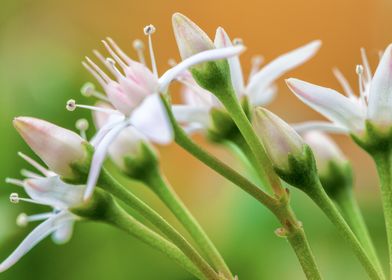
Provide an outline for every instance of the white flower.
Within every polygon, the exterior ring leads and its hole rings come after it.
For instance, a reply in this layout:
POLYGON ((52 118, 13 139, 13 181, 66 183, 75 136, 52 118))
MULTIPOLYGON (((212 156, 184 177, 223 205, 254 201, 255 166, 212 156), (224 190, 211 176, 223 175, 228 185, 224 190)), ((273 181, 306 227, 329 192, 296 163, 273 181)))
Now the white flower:
POLYGON ((80 218, 68 210, 79 205, 83 202, 84 186, 77 186, 64 183, 57 174, 45 168, 35 161, 23 154, 18 154, 43 174, 38 174, 32 171, 22 170, 22 174, 27 177, 24 181, 20 180, 7 178, 6 182, 22 187, 30 198, 22 198, 16 193, 10 194, 10 200, 13 204, 22 201, 51 207, 53 211, 28 216, 22 213, 17 217, 17 224, 24 227, 29 222, 38 221, 42 221, 21 243, 10 256, 0 263, 0 272, 5 271, 13 265, 37 244, 45 238, 50 235, 55 243, 61 244, 66 242, 71 238, 74 222, 80 218))
POLYGON ((153 143, 162 144, 169 144, 173 138, 173 134, 171 126, 160 98, 159 93, 165 93, 171 81, 188 68, 207 61, 223 59, 238 54, 244 50, 242 46, 226 48, 217 50, 208 50, 189 57, 181 63, 170 69, 159 77, 153 51, 151 35, 156 29, 150 24, 144 30, 149 39, 149 48, 152 65, 152 72, 142 63, 145 61, 141 51, 143 47, 141 43, 134 44, 142 61, 137 62, 128 57, 117 45, 113 40, 109 38, 102 42, 112 57, 106 59, 99 53, 95 51, 96 55, 109 70, 114 78, 110 77, 88 58, 83 64, 105 90, 106 98, 115 109, 105 109, 76 104, 74 100, 70 100, 67 104, 67 109, 72 111, 77 107, 86 108, 106 112, 113 115, 108 123, 101 128, 91 142, 95 148, 86 188, 85 199, 89 198, 92 194, 100 173, 100 170, 106 156, 107 151, 110 145, 125 128, 131 126, 153 143), (120 69, 116 68, 116 64, 120 65, 120 69))
POLYGON ((365 129, 365 124, 367 120, 381 129, 390 128, 392 124, 392 45, 389 45, 382 56, 375 73, 373 77, 364 51, 362 50, 363 65, 358 65, 356 70, 359 77, 359 96, 355 96, 351 88, 341 73, 335 70, 335 74, 341 83, 346 95, 345 96, 334 90, 312 84, 296 79, 288 79, 287 83, 292 92, 302 101, 329 119, 333 123, 323 122, 313 122, 301 124, 295 128, 299 130, 319 129, 328 131, 350 133, 357 135, 361 135, 365 129))
MULTIPOLYGON (((247 97, 252 107, 268 104, 272 100, 276 93, 277 89, 275 81, 287 72, 302 64, 314 56, 322 44, 319 40, 313 42, 280 56, 265 66, 260 69, 262 59, 258 57, 254 59, 247 84, 245 84, 243 71, 240 63, 239 56, 234 56, 228 59, 232 83, 238 98, 247 97)), ((212 108, 221 106, 216 97, 206 90, 202 89, 194 80, 188 71, 176 79, 184 85, 183 95, 184 105, 173 105, 173 111, 177 120, 184 125, 185 130, 189 132, 202 131, 209 127, 209 112, 212 108)), ((208 49, 215 49, 231 47, 242 44, 240 40, 236 39, 233 44, 226 32, 220 26, 216 31, 215 39, 213 43, 204 31, 186 17, 178 13, 173 16, 173 28, 176 35, 177 42, 182 58, 186 58, 192 53, 194 54, 200 51, 208 49)))

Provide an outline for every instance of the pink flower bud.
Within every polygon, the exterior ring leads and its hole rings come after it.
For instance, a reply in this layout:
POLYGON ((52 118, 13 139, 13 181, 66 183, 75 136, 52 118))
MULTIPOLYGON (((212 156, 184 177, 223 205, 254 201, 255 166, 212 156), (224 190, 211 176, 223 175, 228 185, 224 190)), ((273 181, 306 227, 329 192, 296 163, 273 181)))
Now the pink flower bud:
POLYGON ((179 13, 175 13, 172 17, 173 28, 177 43, 180 53, 182 59, 185 59, 193 55, 203 51, 210 50, 215 48, 214 44, 205 32, 187 17, 179 13))
POLYGON ((76 133, 40 119, 28 117, 16 117, 13 122, 14 126, 29 146, 46 164, 51 170, 66 178, 70 178, 74 175, 71 166, 71 164, 82 162, 88 158, 87 151, 84 144, 85 140, 76 133))

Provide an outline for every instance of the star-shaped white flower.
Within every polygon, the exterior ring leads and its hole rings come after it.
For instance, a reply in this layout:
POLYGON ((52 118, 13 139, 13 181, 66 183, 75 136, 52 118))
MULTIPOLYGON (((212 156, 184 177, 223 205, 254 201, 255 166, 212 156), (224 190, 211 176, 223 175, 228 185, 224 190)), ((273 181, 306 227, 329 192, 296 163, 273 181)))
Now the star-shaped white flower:
POLYGON ((26 155, 20 153, 18 154, 43 174, 38 174, 34 172, 26 170, 22 170, 22 174, 27 178, 22 180, 7 178, 7 182, 23 188, 30 198, 22 198, 16 193, 10 194, 10 200, 13 204, 22 201, 51 207, 53 211, 28 216, 25 214, 20 214, 17 219, 17 224, 24 227, 28 222, 39 221, 44 221, 38 225, 4 261, 0 263, 0 272, 5 271, 13 265, 37 244, 51 234, 53 241, 59 244, 65 243, 71 238, 74 222, 80 218, 68 210, 79 205, 83 202, 84 186, 69 185, 62 181, 57 174, 47 169, 26 155))
POLYGON ((149 39, 149 47, 152 64, 152 71, 141 62, 134 61, 123 52, 113 40, 109 38, 102 42, 112 57, 105 59, 100 53, 94 52, 112 74, 113 79, 103 71, 89 58, 83 64, 102 86, 106 94, 106 98, 114 108, 114 110, 76 104, 74 100, 70 100, 67 104, 68 110, 73 110, 77 107, 82 107, 109 113, 113 116, 109 122, 101 128, 91 142, 95 148, 86 188, 85 199, 89 198, 92 194, 100 173, 101 167, 111 144, 124 129, 131 126, 153 143, 162 144, 169 144, 173 138, 172 129, 159 95, 166 92, 171 81, 190 67, 207 61, 218 60, 237 55, 244 50, 244 46, 238 46, 205 51, 189 57, 177 65, 168 70, 159 78, 150 36, 156 29, 150 24, 144 30, 149 39), (120 65, 120 70, 115 66, 120 65))
POLYGON ((355 96, 351 88, 340 72, 335 72, 344 89, 346 96, 332 89, 315 85, 301 80, 291 78, 286 81, 292 92, 302 101, 329 119, 332 123, 326 122, 312 122, 301 124, 296 127, 298 131, 315 129, 336 132, 350 133, 356 135, 362 135, 365 129, 366 120, 370 122, 374 125, 381 129, 389 129, 392 124, 392 45, 389 45, 382 56, 374 75, 372 76, 368 61, 362 50, 363 65, 357 65, 357 71, 359 78, 359 96, 355 96))

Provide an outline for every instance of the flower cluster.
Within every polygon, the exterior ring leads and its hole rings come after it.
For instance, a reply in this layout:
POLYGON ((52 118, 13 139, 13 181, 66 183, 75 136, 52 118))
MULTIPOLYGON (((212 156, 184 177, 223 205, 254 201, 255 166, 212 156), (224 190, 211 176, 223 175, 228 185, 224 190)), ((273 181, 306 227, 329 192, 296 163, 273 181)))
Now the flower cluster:
POLYGON ((40 241, 51 234, 55 243, 64 243, 70 239, 76 220, 94 220, 108 223, 135 236, 175 261, 199 279, 229 280, 238 279, 231 271, 215 246, 175 192, 161 170, 158 152, 154 145, 165 145, 175 142, 209 167, 245 191, 270 210, 282 226, 276 231, 277 235, 288 239, 308 279, 322 279, 302 226, 291 208, 290 194, 282 181, 305 192, 327 216, 352 248, 371 279, 384 279, 383 271, 352 190, 353 176, 351 164, 338 147, 324 132, 343 132, 351 135, 356 142, 374 157, 380 174, 390 253, 392 259, 392 161, 392 44, 385 50, 373 76, 365 51, 361 50, 363 65, 356 66, 359 82, 359 97, 355 94, 340 70, 333 70, 346 95, 293 78, 286 79, 287 86, 302 101, 328 118, 331 122, 314 121, 291 125, 263 107, 270 103, 278 91, 277 80, 312 58, 320 48, 321 42, 316 40, 282 55, 262 67, 263 58, 255 56, 246 82, 239 56, 245 49, 244 42, 238 38, 231 40, 223 27, 218 27, 213 41, 202 29, 184 15, 176 13, 171 20, 181 59, 178 63, 171 59, 169 70, 159 75, 151 38, 156 30, 152 24, 145 27, 151 66, 147 66, 143 40, 135 40, 133 45, 137 56, 136 60, 124 52, 112 38, 102 40, 105 53, 94 50, 96 62, 88 57, 81 63, 100 85, 101 91, 91 82, 85 84, 81 91, 83 95, 94 99, 95 105, 83 105, 70 98, 65 107, 70 111, 80 108, 92 110, 96 132, 89 140, 86 135, 88 120, 80 119, 76 124, 79 134, 43 120, 30 117, 16 117, 13 125, 28 145, 44 163, 47 168, 26 155, 19 153, 36 171, 22 170, 23 179, 6 178, 6 182, 22 188, 30 198, 21 198, 17 192, 10 194, 11 203, 28 202, 50 207, 49 212, 29 216, 20 213, 16 223, 22 227, 33 221, 42 221, 0 266, 0 273, 9 268, 40 241), (162 200, 188 232, 192 242, 183 236, 167 220, 123 186, 105 169, 104 164, 107 157, 127 176, 146 185, 162 200), (201 132, 216 144, 228 143, 236 148, 249 172, 245 176, 206 151, 192 140, 193 133, 201 132), (181 102, 174 103, 169 87, 173 81, 181 84, 181 102), (119 199, 145 218, 147 223, 138 221, 118 204, 119 199))

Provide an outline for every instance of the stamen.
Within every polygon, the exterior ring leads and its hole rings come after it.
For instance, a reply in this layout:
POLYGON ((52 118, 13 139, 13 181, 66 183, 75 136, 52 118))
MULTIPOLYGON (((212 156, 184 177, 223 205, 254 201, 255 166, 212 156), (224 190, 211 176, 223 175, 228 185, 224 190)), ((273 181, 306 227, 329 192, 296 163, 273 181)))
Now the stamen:
POLYGON ((103 79, 106 83, 109 83, 111 80, 109 76, 94 63, 90 58, 86 56, 86 59, 88 63, 92 66, 96 73, 98 73, 103 79))
POLYGON ((156 78, 158 78, 158 74, 156 62, 152 44, 152 34, 155 33, 156 29, 153 25, 150 24, 144 28, 144 34, 148 36, 148 40, 150 56, 152 67, 152 71, 154 74, 156 78))
POLYGON ((338 68, 333 68, 333 73, 336 78, 342 87, 346 95, 351 98, 356 99, 358 99, 357 98, 354 93, 354 92, 351 87, 347 80, 342 73, 338 68))
POLYGON ((132 61, 128 56, 115 42, 112 38, 108 37, 106 38, 109 43, 117 53, 122 59, 124 61, 129 65, 133 62, 132 61))
POLYGON ((366 52, 364 48, 362 48, 360 49, 362 61, 365 72, 365 75, 366 81, 363 82, 369 82, 371 80, 372 76, 372 75, 369 63, 366 52))
POLYGON ((138 56, 140 63, 146 65, 145 59, 144 52, 145 47, 143 41, 139 40, 141 39, 137 39, 133 41, 133 47, 135 50, 138 56))
POLYGON ((106 41, 102 40, 102 44, 103 43, 105 47, 117 63, 119 63, 120 67, 121 66, 124 70, 127 66, 123 60, 116 54, 106 41))
POLYGON ((364 89, 363 76, 363 70, 364 70, 362 65, 357 65, 356 68, 356 72, 358 76, 358 83, 360 94, 360 98, 364 106, 365 104, 366 106, 365 97, 364 89))
POLYGON ((21 152, 18 152, 18 156, 19 156, 23 159, 40 172, 44 175, 47 176, 52 176, 53 174, 54 173, 50 171, 46 168, 36 161, 34 160, 30 157, 26 155, 21 152))
POLYGON ((16 224, 20 227, 26 227, 29 221, 28 220, 28 216, 24 213, 20 213, 22 214, 19 214, 16 220, 16 224))
POLYGON ((19 197, 19 194, 17 193, 11 193, 9 198, 11 203, 16 204, 17 204, 21 201, 35 204, 43 205, 45 205, 41 203, 32 199, 27 198, 23 198, 19 197))
POLYGON ((103 88, 105 88, 107 84, 107 82, 92 68, 87 63, 83 61, 82 64, 94 77, 99 83, 103 88))
POLYGON ((30 222, 46 220, 54 215, 53 212, 49 212, 47 213, 43 213, 29 216, 24 213, 19 214, 19 215, 16 222, 18 226, 25 227, 30 222))
POLYGON ((171 67, 173 67, 177 65, 177 63, 175 59, 172 58, 168 60, 168 65, 171 67))
POLYGON ((24 169, 23 168, 20 172, 23 177, 36 179, 40 179, 44 178, 44 177, 36 173, 29 170, 24 169))
POLYGON ((111 58, 106 58, 106 61, 114 71, 114 72, 118 79, 119 79, 124 76, 123 75, 119 69, 114 65, 116 65, 116 61, 111 58))
POLYGON ((233 40, 233 44, 236 45, 243 45, 243 39, 241 38, 234 38, 233 40))
POLYGON ((87 139, 86 132, 89 126, 89 124, 87 120, 83 118, 77 120, 75 125, 76 127, 79 131, 82 138, 86 140, 87 139))
POLYGON ((72 99, 68 101, 66 106, 67 110, 72 111, 73 111, 77 108, 81 108, 88 109, 93 111, 102 112, 110 114, 121 114, 116 110, 105 108, 101 108, 101 107, 86 105, 78 104, 77 105, 75 100, 72 99))
POLYGON ((253 57, 252 56, 251 63, 251 68, 249 76, 249 79, 255 74, 259 71, 260 67, 263 63, 264 61, 264 57, 260 55, 258 55, 253 57))
POLYGON ((95 89, 95 85, 92 83, 89 82, 85 83, 81 89, 81 94, 86 97, 94 97, 100 100, 108 102, 108 98, 103 94, 99 92, 95 89))
POLYGON ((22 180, 11 178, 6 178, 5 181, 6 183, 21 187, 24 187, 24 182, 22 180))

